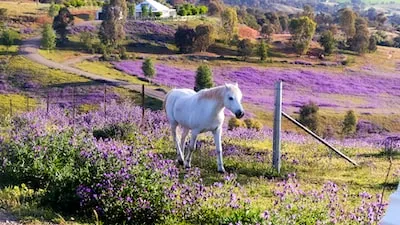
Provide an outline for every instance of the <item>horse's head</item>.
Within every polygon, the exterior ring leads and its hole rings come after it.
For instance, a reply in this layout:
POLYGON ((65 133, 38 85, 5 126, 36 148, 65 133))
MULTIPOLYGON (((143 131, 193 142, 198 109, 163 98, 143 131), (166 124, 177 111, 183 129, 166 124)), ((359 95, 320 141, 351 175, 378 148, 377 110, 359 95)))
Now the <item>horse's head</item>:
POLYGON ((242 96, 241 90, 239 88, 237 83, 235 84, 225 84, 224 101, 224 106, 228 109, 239 119, 243 117, 244 115, 244 110, 241 104, 242 96))

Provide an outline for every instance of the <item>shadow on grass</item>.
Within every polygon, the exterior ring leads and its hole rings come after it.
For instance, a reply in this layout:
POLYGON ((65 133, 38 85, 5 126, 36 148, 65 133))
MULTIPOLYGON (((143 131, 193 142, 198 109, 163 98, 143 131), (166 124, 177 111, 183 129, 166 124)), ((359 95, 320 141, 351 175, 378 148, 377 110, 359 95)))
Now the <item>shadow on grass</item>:
POLYGON ((155 54, 172 55, 176 54, 176 52, 172 50, 171 50, 165 46, 161 46, 148 43, 132 43, 127 46, 127 51, 132 52, 142 53, 155 54))
POLYGON ((367 158, 369 157, 380 158, 380 159, 387 158, 388 160, 389 156, 392 156, 393 159, 400 159, 400 152, 394 152, 390 154, 392 155, 389 155, 387 152, 381 151, 374 153, 368 153, 358 154, 359 157, 365 157, 367 158))

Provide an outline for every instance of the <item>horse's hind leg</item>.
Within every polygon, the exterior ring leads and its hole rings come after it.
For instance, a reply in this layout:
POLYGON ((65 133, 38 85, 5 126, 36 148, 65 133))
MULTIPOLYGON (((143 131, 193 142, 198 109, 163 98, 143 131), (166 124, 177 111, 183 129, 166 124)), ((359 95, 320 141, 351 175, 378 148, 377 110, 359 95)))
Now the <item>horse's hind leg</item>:
POLYGON ((185 152, 185 144, 186 138, 189 132, 189 129, 185 128, 183 128, 181 136, 181 150, 183 154, 184 157, 186 153, 185 152))
POLYGON ((189 145, 188 152, 186 156, 184 166, 185 164, 185 168, 190 168, 191 166, 191 160, 192 154, 195 149, 196 145, 197 137, 199 133, 198 131, 192 130, 191 139, 189 145))
POLYGON ((180 148, 180 145, 179 140, 177 136, 177 125, 178 124, 175 123, 171 124, 172 134, 174 141, 177 153, 177 159, 179 164, 182 165, 183 165, 183 158, 184 160, 183 154, 180 148))

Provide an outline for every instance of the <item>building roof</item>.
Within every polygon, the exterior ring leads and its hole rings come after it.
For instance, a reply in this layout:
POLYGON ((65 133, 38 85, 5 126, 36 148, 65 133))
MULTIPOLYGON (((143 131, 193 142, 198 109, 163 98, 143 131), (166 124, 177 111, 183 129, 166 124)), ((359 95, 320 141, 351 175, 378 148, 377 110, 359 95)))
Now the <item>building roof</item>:
POLYGON ((144 0, 144 1, 135 6, 136 12, 141 12, 142 8, 142 4, 147 4, 151 7, 153 12, 166 11, 170 11, 171 9, 164 5, 154 0, 144 0))

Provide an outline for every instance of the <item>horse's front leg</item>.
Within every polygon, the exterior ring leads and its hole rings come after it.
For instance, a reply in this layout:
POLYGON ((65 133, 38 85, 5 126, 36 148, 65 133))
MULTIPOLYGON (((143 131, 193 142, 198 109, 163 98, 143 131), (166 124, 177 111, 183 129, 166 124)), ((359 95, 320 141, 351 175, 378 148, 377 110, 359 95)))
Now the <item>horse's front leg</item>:
POLYGON ((221 136, 222 132, 222 128, 220 127, 219 127, 214 131, 213 132, 214 140, 216 147, 217 156, 217 160, 218 172, 223 173, 225 173, 225 170, 223 165, 222 150, 221 136))
POLYGON ((184 164, 185 168, 190 168, 191 166, 191 162, 192 154, 195 149, 196 145, 197 137, 199 133, 198 131, 194 130, 192 130, 191 138, 190 140, 189 147, 187 151, 187 153, 184 164))

